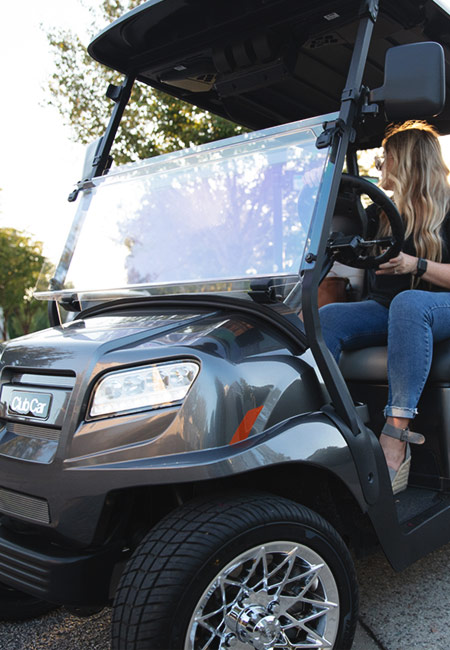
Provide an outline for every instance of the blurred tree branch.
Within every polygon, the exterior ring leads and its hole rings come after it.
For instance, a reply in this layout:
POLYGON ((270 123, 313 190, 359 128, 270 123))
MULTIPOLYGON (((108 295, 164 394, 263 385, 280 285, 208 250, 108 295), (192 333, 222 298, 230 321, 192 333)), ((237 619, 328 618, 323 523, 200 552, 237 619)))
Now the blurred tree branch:
MULTIPOLYGON (((119 131, 112 152, 115 162, 120 164, 138 159, 143 159, 189 146, 229 137, 244 131, 242 127, 142 84, 135 84, 130 102, 122 120, 122 127, 119 131)), ((123 80, 121 76, 93 61, 89 56, 79 37, 71 31, 52 30, 48 32, 47 37, 54 55, 55 69, 48 83, 48 103, 58 109, 66 124, 71 126, 76 141, 86 144, 104 133, 112 108, 112 103, 104 97, 108 83, 120 84, 123 80)), ((92 34, 143 2, 135 0, 103 0, 100 4, 88 7, 92 17, 92 34)))

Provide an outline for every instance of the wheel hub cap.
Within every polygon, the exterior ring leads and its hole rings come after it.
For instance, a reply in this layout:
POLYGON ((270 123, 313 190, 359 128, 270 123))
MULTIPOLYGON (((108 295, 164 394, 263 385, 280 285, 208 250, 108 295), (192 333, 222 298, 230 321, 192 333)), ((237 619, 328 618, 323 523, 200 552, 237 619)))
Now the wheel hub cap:
POLYGON ((264 650, 272 646, 278 637, 281 630, 281 625, 277 617, 271 614, 264 608, 260 606, 252 606, 242 609, 239 605, 235 605, 226 617, 226 623, 229 629, 236 634, 239 640, 253 645, 257 650, 264 650))

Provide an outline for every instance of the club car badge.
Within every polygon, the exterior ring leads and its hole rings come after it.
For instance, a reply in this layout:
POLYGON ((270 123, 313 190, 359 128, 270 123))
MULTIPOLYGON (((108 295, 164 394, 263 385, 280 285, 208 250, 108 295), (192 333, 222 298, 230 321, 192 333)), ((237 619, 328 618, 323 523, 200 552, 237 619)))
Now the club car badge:
POLYGON ((29 417, 35 417, 45 419, 48 414, 51 401, 51 394, 38 393, 21 391, 12 391, 9 404, 9 412, 11 413, 29 417))

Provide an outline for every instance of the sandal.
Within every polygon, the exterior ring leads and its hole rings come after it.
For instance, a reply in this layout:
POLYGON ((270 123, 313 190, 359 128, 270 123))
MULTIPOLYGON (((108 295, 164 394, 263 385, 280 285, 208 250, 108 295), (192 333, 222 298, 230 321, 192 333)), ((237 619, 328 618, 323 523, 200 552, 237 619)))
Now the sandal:
POLYGON ((394 469, 388 466, 389 473, 391 481, 392 491, 394 495, 400 492, 405 490, 407 487, 409 476, 411 461, 411 454, 410 447, 409 443, 406 443, 405 457, 403 461, 397 470, 394 469))
POLYGON ((406 442, 405 456, 403 461, 397 470, 394 469, 388 466, 392 489, 394 495, 406 489, 407 487, 411 462, 411 458, 410 443, 419 444, 423 444, 426 438, 421 434, 410 431, 408 427, 404 429, 398 428, 385 422, 382 433, 390 437, 406 442))

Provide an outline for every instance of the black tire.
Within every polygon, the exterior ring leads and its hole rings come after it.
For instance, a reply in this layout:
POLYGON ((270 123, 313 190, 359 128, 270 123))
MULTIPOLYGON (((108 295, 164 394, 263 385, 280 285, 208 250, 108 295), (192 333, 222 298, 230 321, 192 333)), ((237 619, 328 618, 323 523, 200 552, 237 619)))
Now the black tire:
POLYGON ((18 621, 36 618, 57 608, 57 605, 39 599, 4 585, 0 584, 0 621, 18 621))
POLYGON ((252 493, 244 496, 196 500, 177 509, 151 530, 136 549, 123 574, 117 590, 113 610, 112 633, 112 650, 201 650, 207 646, 209 650, 230 647, 258 647, 257 636, 263 634, 270 645, 277 639, 288 645, 287 638, 294 642, 301 637, 309 643, 313 635, 332 634, 332 647, 338 650, 351 649, 356 626, 358 607, 358 591, 354 567, 347 548, 337 532, 321 517, 312 511, 289 500, 269 495, 252 493), (303 624, 287 631, 293 610, 303 624), (338 605, 321 604, 317 601, 331 600, 330 593, 338 605), (305 617, 313 616, 315 611, 320 613, 308 623, 305 633, 305 617), (222 590, 212 582, 220 575, 223 584, 222 590), (260 575, 261 570, 267 578, 267 588, 263 586, 260 575), (218 603, 220 611, 216 616, 210 614, 218 603), (290 581, 285 585, 283 576, 286 571, 290 581), (294 562, 288 570, 288 556, 294 562), (208 635, 212 635, 213 641, 207 645, 208 635), (205 631, 209 627, 217 632, 205 631))

